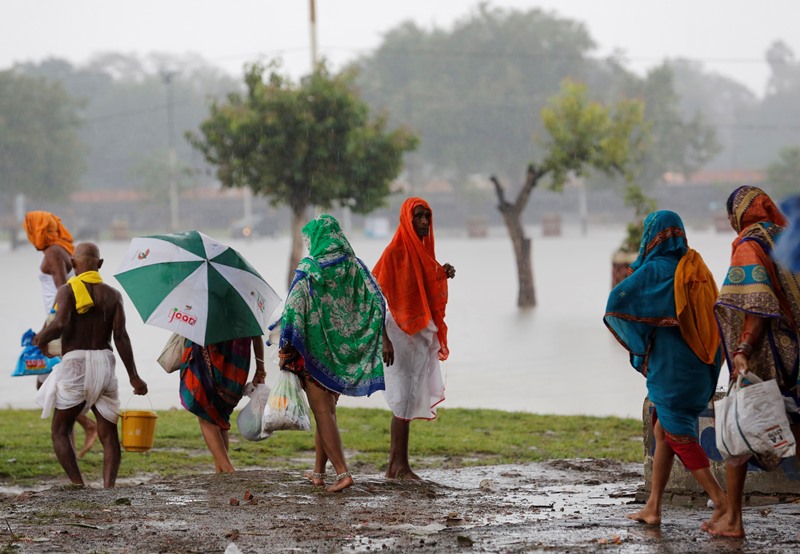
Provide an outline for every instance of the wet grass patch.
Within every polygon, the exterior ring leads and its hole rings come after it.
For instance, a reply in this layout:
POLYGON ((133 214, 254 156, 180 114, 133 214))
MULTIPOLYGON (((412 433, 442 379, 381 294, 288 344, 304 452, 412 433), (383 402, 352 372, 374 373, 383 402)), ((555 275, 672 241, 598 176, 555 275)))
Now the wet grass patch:
MULTIPOLYGON (((642 461, 641 421, 613 417, 557 416, 488 410, 440 409, 437 420, 412 422, 410 446, 412 463, 418 469, 530 462, 566 458, 605 458, 627 462, 642 461)), ((124 478, 144 475, 170 477, 194 473, 206 473, 213 470, 213 461, 204 444, 196 417, 183 410, 158 411, 154 448, 147 452, 124 452, 119 477, 124 478)), ((4 429, 0 453, 0 484, 21 485, 43 480, 63 478, 63 471, 55 458, 50 437, 50 419, 40 419, 38 410, 0 410, 0 428, 4 429)), ((389 448, 391 415, 388 411, 379 409, 340 408, 337 413, 343 442, 353 469, 384 471, 389 448)), ((236 431, 235 414, 231 417, 230 452, 235 467, 295 469, 308 469, 314 456, 314 434, 307 432, 278 432, 265 441, 251 442, 243 439, 236 431)), ((99 442, 79 463, 85 478, 90 481, 99 480, 102 474, 102 448, 99 442)), ((82 430, 76 426, 78 444, 83 440, 82 430)))

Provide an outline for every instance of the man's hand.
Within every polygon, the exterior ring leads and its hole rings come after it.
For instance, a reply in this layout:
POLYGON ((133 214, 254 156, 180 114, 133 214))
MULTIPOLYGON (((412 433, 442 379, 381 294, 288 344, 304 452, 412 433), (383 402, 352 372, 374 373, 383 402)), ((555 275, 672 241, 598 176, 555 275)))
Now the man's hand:
POLYGON ((455 267, 448 263, 445 263, 443 266, 447 276, 447 278, 451 279, 455 277, 456 272, 455 267))
POLYGON ((387 334, 384 331, 383 338, 383 360, 385 365, 390 366, 394 363, 394 352, 393 345, 387 334))
POLYGON ((133 388, 134 394, 139 395, 146 395, 148 391, 147 384, 139 377, 137 376, 130 379, 130 383, 133 388))

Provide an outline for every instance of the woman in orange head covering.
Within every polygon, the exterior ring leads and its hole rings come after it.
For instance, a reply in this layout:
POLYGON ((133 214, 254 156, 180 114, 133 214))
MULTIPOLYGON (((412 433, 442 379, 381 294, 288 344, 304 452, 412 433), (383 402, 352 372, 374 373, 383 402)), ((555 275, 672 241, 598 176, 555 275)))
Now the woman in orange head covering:
MULTIPOLYGON (((26 213, 23 225, 29 241, 45 255, 40 267, 39 279, 42 289, 42 296, 46 314, 50 313, 53 308, 56 294, 59 287, 65 284, 69 278, 74 276, 71 258, 74 251, 73 238, 69 231, 65 228, 58 216, 46 211, 32 211, 26 213)), ((97 437, 96 424, 84 414, 77 417, 78 422, 84 429, 86 434, 84 445, 78 454, 79 458, 90 450, 97 437)), ((37 389, 41 387, 48 374, 37 375, 37 389)))
MULTIPOLYGON (((733 243, 730 266, 715 306, 715 313, 732 381, 747 371, 764 380, 775 379, 783 395, 795 440, 800 442, 800 386, 797 381, 800 363, 800 276, 773 262, 771 255, 778 240, 785 231, 786 219, 768 195, 758 187, 744 186, 736 189, 728 198, 727 209, 730 222, 737 236, 733 243)), ((729 504, 724 516, 707 527, 710 532, 717 535, 743 537, 742 503, 748 463, 736 465, 726 463, 726 476, 729 504)), ((773 455, 758 455, 749 460, 767 471, 773 469, 783 460, 773 455)))
POLYGON ((455 268, 449 264, 439 265, 435 256, 432 212, 427 202, 420 198, 408 198, 400 209, 400 224, 392 240, 373 269, 373 273, 385 296, 388 304, 386 332, 394 347, 394 364, 385 368, 385 396, 393 414, 391 429, 391 451, 386 474, 387 478, 419 478, 411 471, 408 459, 408 438, 411 419, 432 419, 436 417, 436 405, 444 400, 444 387, 439 362, 448 358, 447 327, 444 321, 448 292, 447 279, 455 277, 455 268))
POLYGON ((29 241, 39 250, 43 250, 52 245, 56 244, 62 247, 71 255, 74 250, 73 241, 73 237, 63 225, 59 217, 49 212, 43 211, 31 211, 26 214, 24 225, 29 241))
POLYGON ((29 240, 38 250, 43 252, 44 256, 40 269, 39 279, 42 287, 42 292, 46 313, 52 309, 58 287, 66 283, 67 279, 72 276, 72 269, 71 258, 74 248, 72 236, 62 223, 59 217, 49 212, 43 211, 31 211, 26 214, 23 226, 29 240))

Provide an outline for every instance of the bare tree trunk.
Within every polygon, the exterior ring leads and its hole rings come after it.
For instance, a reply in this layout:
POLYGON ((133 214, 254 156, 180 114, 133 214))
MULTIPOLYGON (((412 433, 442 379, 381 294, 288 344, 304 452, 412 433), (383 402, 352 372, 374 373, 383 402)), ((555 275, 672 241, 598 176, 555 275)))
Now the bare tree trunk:
POLYGON ((531 261, 531 250, 532 242, 530 238, 524 236, 524 230, 520 220, 520 214, 503 213, 503 218, 511 239, 514 251, 516 262, 519 288, 518 293, 518 307, 534 307, 536 303, 535 288, 533 278, 533 273, 531 261))
POLYGON ((531 193, 544 172, 530 165, 527 172, 526 181, 515 202, 510 204, 505 198, 505 192, 499 180, 494 176, 490 178, 495 187, 499 202, 498 208, 502 215, 513 245, 517 267, 519 291, 517 305, 521 308, 528 308, 535 307, 536 301, 531 252, 532 248, 532 240, 524 235, 524 228, 521 222, 521 216, 526 206, 531 193))
POLYGON ((304 247, 301 233, 303 226, 307 223, 306 208, 304 205, 303 207, 292 207, 292 214, 291 237, 291 249, 287 279, 287 288, 290 286, 294 278, 295 270, 303 256, 303 251, 304 247))

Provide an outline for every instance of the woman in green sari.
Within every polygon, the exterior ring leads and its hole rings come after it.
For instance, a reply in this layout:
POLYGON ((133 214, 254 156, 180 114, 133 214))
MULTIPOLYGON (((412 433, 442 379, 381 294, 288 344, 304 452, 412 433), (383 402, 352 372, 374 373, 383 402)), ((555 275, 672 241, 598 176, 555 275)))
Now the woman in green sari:
POLYGON ((330 215, 321 215, 308 223, 301 232, 308 243, 309 255, 300 262, 288 294, 281 321, 280 360, 281 369, 297 372, 300 377, 316 422, 316 457, 314 471, 306 474, 315 486, 323 486, 327 461, 331 461, 336 473, 335 483, 326 488, 330 492, 338 492, 353 485, 353 479, 347 468, 336 418, 336 402, 339 395, 362 396, 384 389, 384 363, 391 364, 393 360, 393 348, 384 331, 385 305, 379 287, 361 260, 356 257, 337 220, 330 215))

